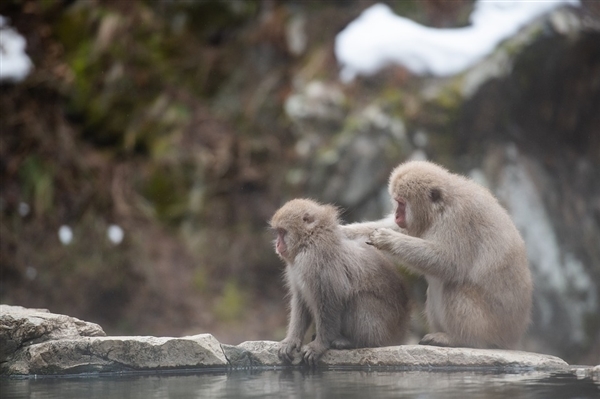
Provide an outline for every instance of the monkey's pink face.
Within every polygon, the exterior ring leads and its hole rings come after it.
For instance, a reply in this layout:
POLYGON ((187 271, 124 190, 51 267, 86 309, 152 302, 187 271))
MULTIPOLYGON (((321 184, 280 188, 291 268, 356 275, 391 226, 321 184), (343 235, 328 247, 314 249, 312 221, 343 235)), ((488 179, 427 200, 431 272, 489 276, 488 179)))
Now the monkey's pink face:
POLYGON ((401 197, 399 197, 395 199, 396 203, 395 216, 395 221, 398 226, 402 228, 406 228, 407 226, 407 203, 405 199, 401 197))
POLYGON ((275 244, 275 247, 277 254, 284 258, 286 258, 288 249, 287 250, 287 245, 285 241, 285 237, 287 233, 286 229, 278 228, 276 230, 277 236, 275 244))

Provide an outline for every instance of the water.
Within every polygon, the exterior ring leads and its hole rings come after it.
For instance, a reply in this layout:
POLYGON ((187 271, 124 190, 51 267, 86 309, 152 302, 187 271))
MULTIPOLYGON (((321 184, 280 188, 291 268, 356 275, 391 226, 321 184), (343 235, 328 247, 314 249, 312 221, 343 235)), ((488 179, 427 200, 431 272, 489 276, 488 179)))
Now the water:
POLYGON ((540 372, 505 374, 474 372, 389 371, 323 370, 313 371, 294 369, 288 370, 210 372, 182 374, 126 375, 101 375, 81 377, 53 377, 18 379, 0 378, 0 396, 4 399, 34 398, 39 399, 69 399, 130 398, 134 399, 171 398, 175 399, 236 398, 398 398, 502 398, 518 399, 523 398, 557 399, 566 398, 600 398, 600 381, 587 377, 577 377, 572 374, 555 374, 540 372))

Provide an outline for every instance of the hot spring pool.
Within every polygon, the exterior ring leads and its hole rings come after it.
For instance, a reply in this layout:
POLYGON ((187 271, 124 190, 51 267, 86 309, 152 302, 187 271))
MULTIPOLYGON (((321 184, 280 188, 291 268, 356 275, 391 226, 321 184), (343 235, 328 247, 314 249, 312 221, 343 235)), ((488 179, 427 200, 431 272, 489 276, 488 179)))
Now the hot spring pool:
POLYGON ((600 398, 600 381, 591 377, 537 371, 518 373, 497 373, 477 371, 393 371, 354 369, 332 370, 280 369, 276 370, 229 371, 146 374, 108 374, 62 377, 0 378, 0 396, 4 399, 34 398, 39 399, 160 398, 316 398, 463 398, 553 398, 600 398))

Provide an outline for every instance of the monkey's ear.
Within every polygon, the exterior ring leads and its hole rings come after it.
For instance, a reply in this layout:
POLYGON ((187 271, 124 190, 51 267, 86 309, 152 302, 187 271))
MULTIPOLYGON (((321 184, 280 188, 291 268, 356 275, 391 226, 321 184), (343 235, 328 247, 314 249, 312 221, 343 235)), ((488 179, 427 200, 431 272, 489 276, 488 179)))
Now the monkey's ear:
POLYGON ((302 219, 305 223, 310 224, 314 222, 315 218, 313 215, 307 212, 305 212, 302 219))
POLYGON ((431 189, 429 194, 430 198, 433 202, 437 202, 441 200, 442 198, 442 193, 441 189, 435 187, 431 189))

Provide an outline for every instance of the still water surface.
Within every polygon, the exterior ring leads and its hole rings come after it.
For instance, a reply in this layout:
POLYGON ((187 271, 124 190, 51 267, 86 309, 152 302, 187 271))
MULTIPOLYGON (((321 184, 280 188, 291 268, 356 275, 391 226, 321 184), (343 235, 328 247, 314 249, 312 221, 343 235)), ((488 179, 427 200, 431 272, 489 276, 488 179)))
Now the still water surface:
POLYGON ((559 399, 566 398, 600 398, 600 381, 567 374, 554 374, 539 372, 515 374, 499 374, 475 372, 379 371, 340 370, 336 371, 311 371, 295 369, 291 370, 241 371, 187 374, 123 375, 26 379, 0 379, 0 395, 2 399, 34 398, 39 399, 69 399, 130 398, 134 399, 169 398, 177 399, 226 398, 416 398, 422 399, 431 398, 545 398, 559 399))

